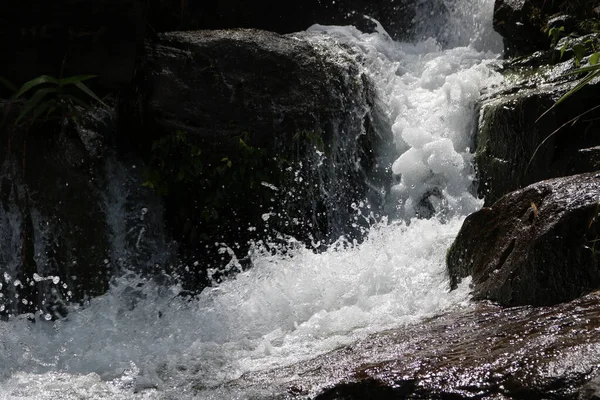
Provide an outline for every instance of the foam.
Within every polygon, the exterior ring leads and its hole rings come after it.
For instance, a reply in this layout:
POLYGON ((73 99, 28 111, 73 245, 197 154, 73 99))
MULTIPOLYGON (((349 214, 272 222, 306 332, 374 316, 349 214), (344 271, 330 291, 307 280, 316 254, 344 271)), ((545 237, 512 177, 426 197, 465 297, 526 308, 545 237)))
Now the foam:
POLYGON ((456 38, 449 38, 444 46, 432 38, 413 44, 393 42, 384 32, 364 34, 352 27, 313 26, 307 33, 314 45, 340 49, 337 43, 345 43, 361 61, 367 74, 375 81, 378 93, 391 121, 398 158, 391 167, 397 181, 392 190, 393 223, 383 222, 373 228, 365 242, 358 246, 342 240, 320 255, 291 243, 286 254, 272 254, 257 248, 252 256, 254 267, 215 287, 206 289, 196 299, 183 298, 181 288, 163 276, 151 281, 132 274, 115 279, 108 293, 77 309, 72 307, 67 320, 33 324, 22 316, 0 325, 0 399, 147 399, 230 398, 225 383, 246 373, 300 362, 373 333, 414 323, 468 303, 470 293, 466 284, 451 293, 443 259, 465 216, 482 205, 472 193, 471 147, 475 104, 481 88, 501 80, 486 64, 498 56, 494 52, 499 41, 491 30, 492 0, 478 2, 456 1, 449 25, 459 27, 456 38), (414 219, 422 211, 424 198, 435 217, 430 219, 414 219), (471 40, 462 35, 466 20, 478 28, 471 40))

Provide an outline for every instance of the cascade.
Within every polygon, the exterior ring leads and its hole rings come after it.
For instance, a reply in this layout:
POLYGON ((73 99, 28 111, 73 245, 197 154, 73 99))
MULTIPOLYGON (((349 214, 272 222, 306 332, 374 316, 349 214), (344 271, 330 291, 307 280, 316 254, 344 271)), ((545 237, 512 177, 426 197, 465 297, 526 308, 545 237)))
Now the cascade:
MULTIPOLYGON (((343 48, 356 58, 376 85, 381 104, 392 123, 395 150, 400 154, 391 167, 395 180, 387 206, 389 218, 375 224, 360 245, 341 239, 318 254, 291 241, 283 255, 257 245, 251 250, 252 268, 205 290, 196 297, 187 297, 180 284, 166 276, 151 278, 141 272, 171 262, 171 246, 165 238, 159 200, 142 196, 136 168, 106 156, 101 209, 108 227, 109 252, 104 260, 111 277, 109 291, 80 305, 70 305, 68 318, 32 323, 25 314, 0 323, 0 399, 17 396, 40 399, 69 398, 100 399, 233 398, 248 398, 228 383, 248 373, 290 365, 327 352, 377 332, 420 322, 428 318, 469 304, 468 281, 451 293, 443 259, 465 217, 483 204, 474 194, 470 147, 475 124, 475 103, 481 90, 502 80, 489 65, 501 50, 501 40, 491 27, 493 0, 447 0, 443 32, 429 19, 424 1, 418 11, 420 40, 413 43, 394 42, 380 24, 376 33, 364 33, 353 27, 315 25, 300 35, 316 47, 343 48), (124 269, 130 272, 120 275, 113 272, 124 269)), ((15 297, 15 259, 23 217, 10 198, 2 198, 0 213, 0 261, 7 272, 0 279, 0 294, 5 299, 15 297)), ((32 215, 37 266, 51 264, 42 249, 51 245, 43 213, 35 209, 32 215)), ((60 286, 51 271, 38 268, 39 284, 60 286)), ((266 388, 256 398, 277 395, 266 388)))

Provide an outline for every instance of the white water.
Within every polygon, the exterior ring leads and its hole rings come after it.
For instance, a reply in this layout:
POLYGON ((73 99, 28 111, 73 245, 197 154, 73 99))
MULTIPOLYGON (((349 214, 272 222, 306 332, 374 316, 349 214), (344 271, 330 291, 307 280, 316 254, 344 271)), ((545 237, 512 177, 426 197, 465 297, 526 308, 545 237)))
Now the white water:
POLYGON ((491 31, 492 0, 456 3, 451 25, 459 35, 448 41, 453 47, 443 51, 432 38, 416 44, 394 43, 385 33, 363 34, 351 27, 312 27, 309 34, 315 46, 330 46, 331 41, 350 43, 377 84, 380 95, 391 116, 397 149, 402 153, 392 168, 399 181, 395 186, 393 207, 402 222, 374 226, 367 240, 358 247, 341 242, 320 255, 298 247, 284 256, 255 252, 253 268, 189 301, 177 295, 181 288, 142 279, 132 275, 117 279, 108 294, 92 300, 86 308, 71 311, 67 319, 51 323, 31 323, 23 317, 0 324, 0 399, 115 399, 226 398, 217 387, 248 372, 286 365, 315 356, 374 332, 417 322, 468 302, 467 284, 450 293, 443 259, 465 216, 482 205, 471 193, 472 168, 469 150, 474 120, 474 103, 481 89, 500 80, 485 64, 498 56, 499 40, 491 31), (425 221, 411 218, 424 212, 418 202, 429 192, 429 209, 438 216, 425 221), (472 23, 474 34, 466 38, 464 26, 472 23))

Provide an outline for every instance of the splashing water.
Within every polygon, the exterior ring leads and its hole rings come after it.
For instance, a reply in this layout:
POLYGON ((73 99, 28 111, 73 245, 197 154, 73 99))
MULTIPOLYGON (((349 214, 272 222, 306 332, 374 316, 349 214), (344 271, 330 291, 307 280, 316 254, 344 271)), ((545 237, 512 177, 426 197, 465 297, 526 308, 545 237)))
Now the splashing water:
POLYGON ((291 243, 287 255, 273 255, 255 247, 252 269, 203 292, 196 298, 186 298, 178 285, 169 284, 168 276, 149 280, 132 274, 115 279, 108 293, 92 300, 83 308, 70 310, 68 318, 50 323, 30 323, 24 316, 0 324, 0 399, 116 399, 223 398, 217 389, 246 373, 295 363, 328 351, 375 332, 421 321, 468 302, 468 284, 449 293, 444 257, 465 216, 482 205, 472 194, 471 138, 474 128, 474 105, 481 89, 501 80, 486 64, 497 57, 498 39, 491 31, 492 0, 454 3, 449 21, 461 28, 455 41, 448 39, 446 50, 431 38, 415 44, 394 43, 384 31, 366 35, 351 27, 314 26, 303 36, 317 47, 341 42, 349 45, 377 86, 380 98, 389 112, 397 150, 401 154, 391 167, 396 178, 390 208, 397 222, 374 225, 365 242, 357 246, 341 240, 320 255, 291 243), (478 29, 467 41, 464 36, 465 15, 478 29))

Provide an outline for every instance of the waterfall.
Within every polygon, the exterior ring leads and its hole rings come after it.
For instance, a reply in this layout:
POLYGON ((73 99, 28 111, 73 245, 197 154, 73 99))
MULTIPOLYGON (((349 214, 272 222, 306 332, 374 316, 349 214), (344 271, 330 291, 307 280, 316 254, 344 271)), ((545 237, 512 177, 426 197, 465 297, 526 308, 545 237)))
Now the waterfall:
MULTIPOLYGON (((500 39, 491 29, 492 0, 446 0, 445 23, 450 27, 441 34, 427 18, 427 7, 419 8, 423 19, 420 29, 423 39, 415 43, 395 43, 380 25, 378 33, 363 33, 354 27, 314 26, 301 35, 316 47, 342 43, 352 53, 375 83, 382 105, 393 124, 394 144, 400 157, 392 164, 395 182, 388 206, 390 218, 373 226, 364 242, 359 245, 340 239, 319 255, 292 242, 284 254, 275 254, 257 245, 251 251, 253 267, 192 298, 187 297, 179 284, 149 278, 140 272, 151 265, 169 263, 169 244, 161 239, 160 206, 136 194, 131 165, 123 165, 112 159, 104 166, 108 180, 101 207, 106 216, 112 243, 106 263, 134 263, 131 273, 112 279, 108 292, 81 306, 72 305, 67 318, 45 323, 32 323, 23 316, 0 323, 0 399, 17 397, 36 399, 73 398, 93 399, 248 398, 244 393, 237 393, 231 381, 251 372, 289 365, 321 354, 379 331, 415 323, 469 303, 468 281, 451 293, 443 259, 465 216, 483 204, 474 196, 471 146, 475 122, 475 103, 482 88, 501 81, 488 64, 498 57, 500 39)), ((18 246, 21 215, 1 200, 0 229, 2 255, 6 247, 18 246)), ((0 294, 7 296, 15 285, 10 268, 14 260, 2 260, 10 275, 0 279, 0 294)), ((255 398, 274 396, 268 386, 255 398)), ((42 221, 42 214, 35 214, 33 221, 42 221)))

